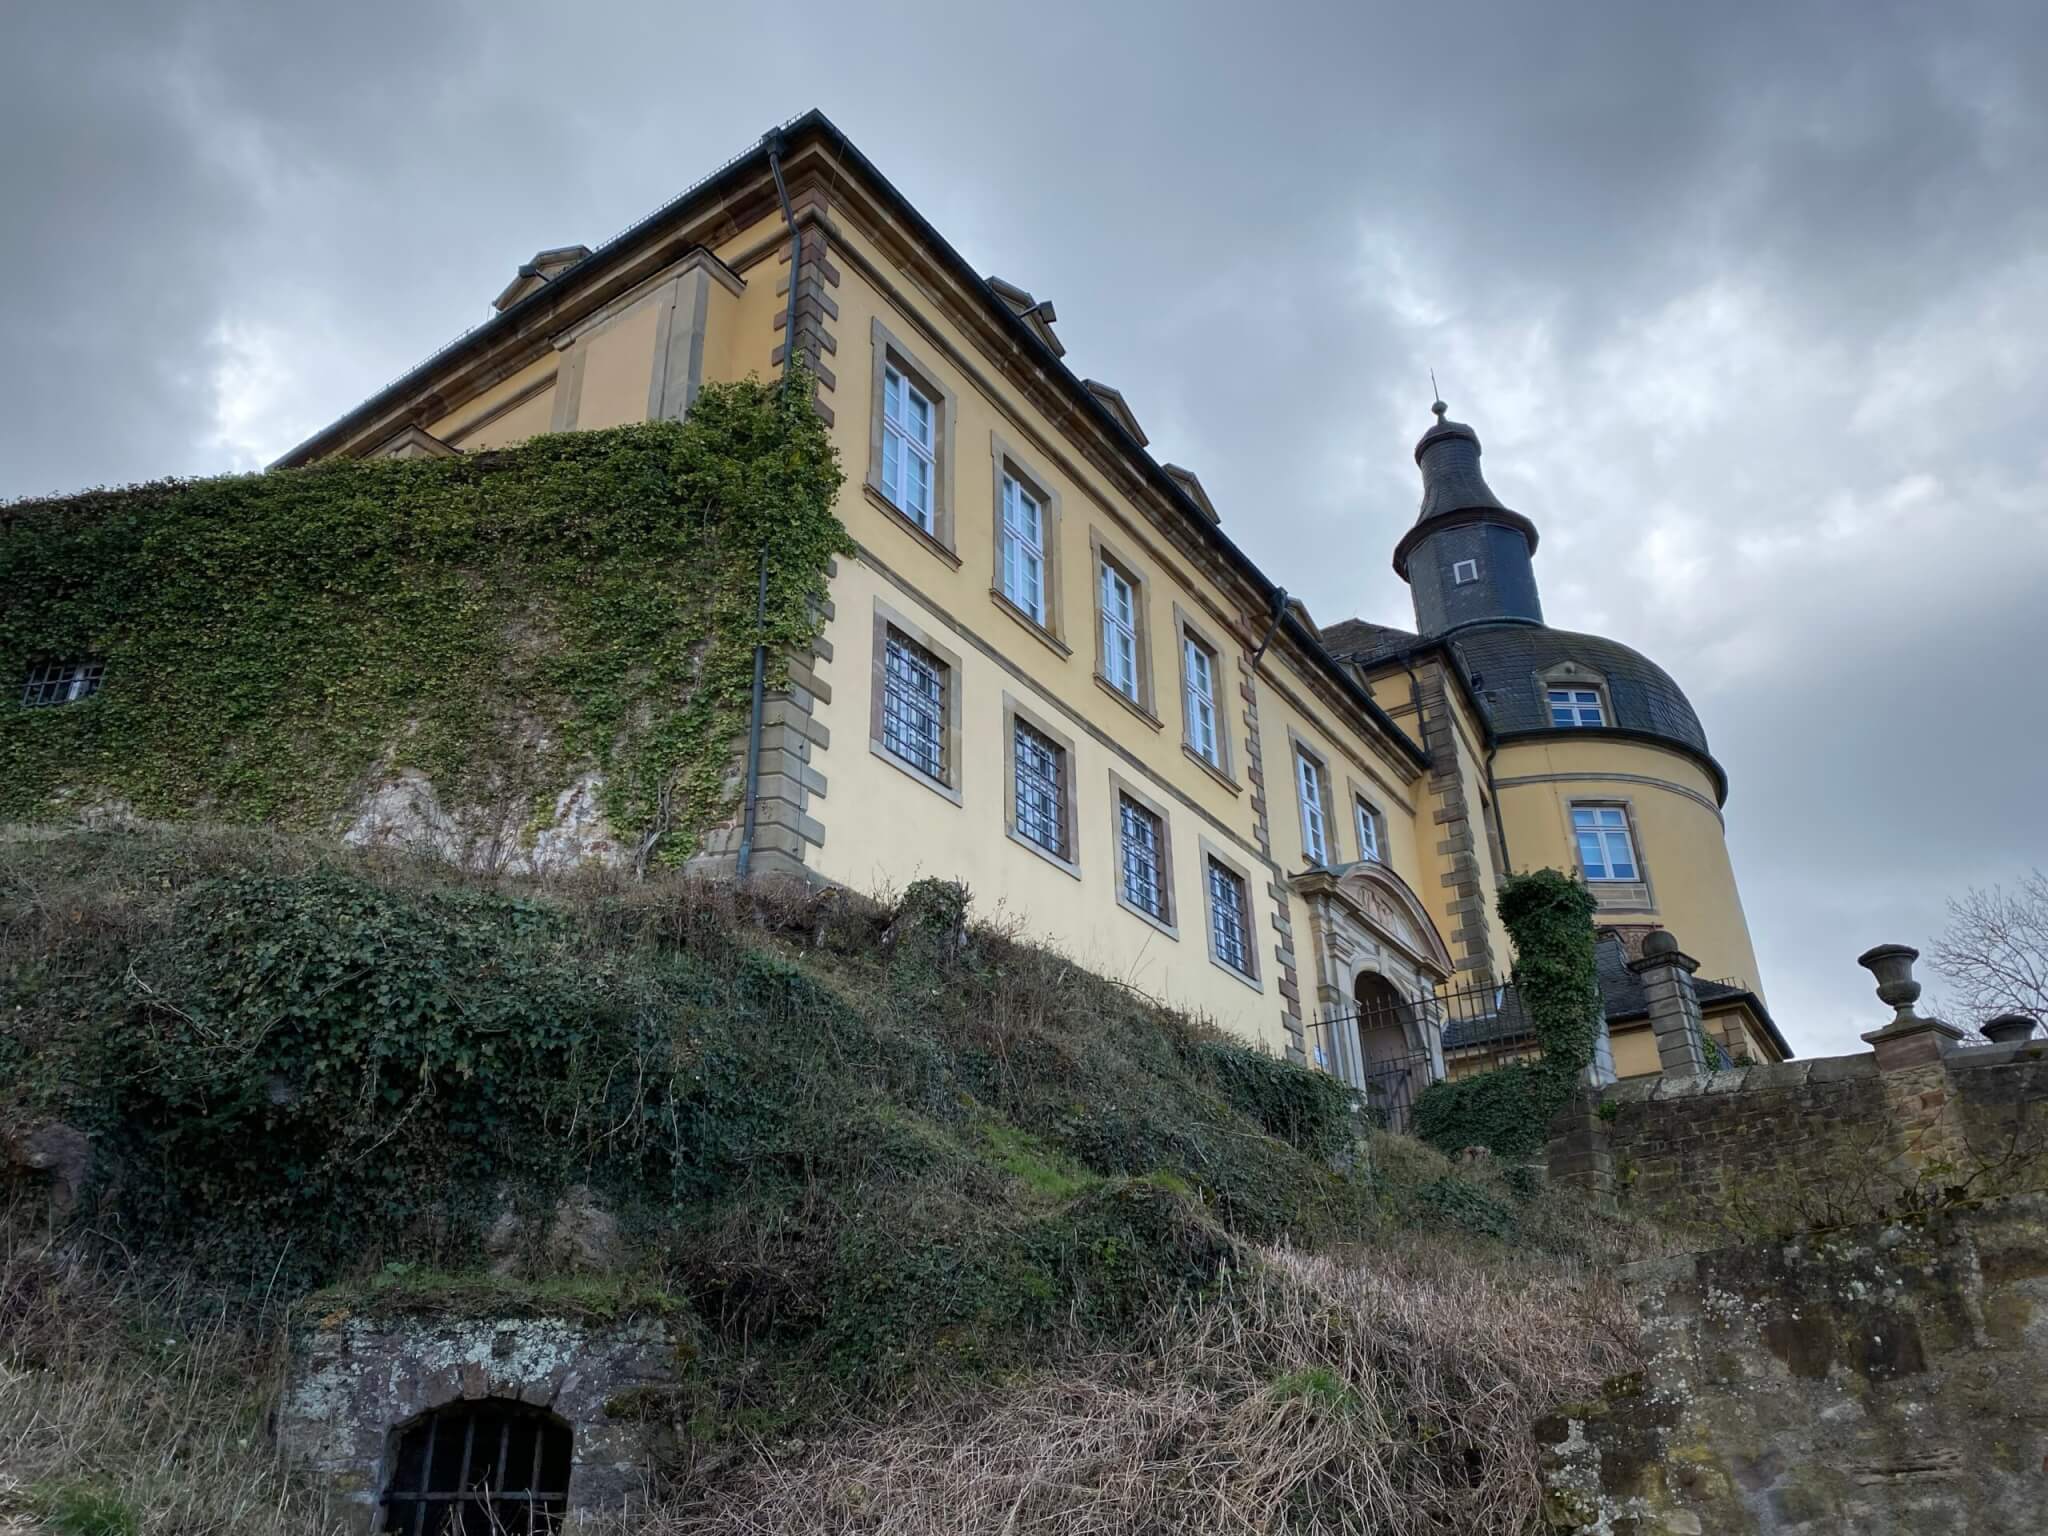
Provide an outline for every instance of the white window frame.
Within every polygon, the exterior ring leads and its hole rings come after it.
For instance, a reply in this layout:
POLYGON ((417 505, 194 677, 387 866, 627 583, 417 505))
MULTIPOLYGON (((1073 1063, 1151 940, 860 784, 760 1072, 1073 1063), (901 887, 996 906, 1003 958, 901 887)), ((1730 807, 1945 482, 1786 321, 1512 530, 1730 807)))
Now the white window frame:
POLYGON ((1474 583, 1480 578, 1477 559, 1467 558, 1454 561, 1452 572, 1454 585, 1462 585, 1474 583))
POLYGON ((1328 776, 1326 767, 1298 744, 1295 749, 1295 778, 1302 825, 1303 853, 1311 864, 1328 867, 1329 861, 1329 837, 1324 797, 1328 776))
POLYGON ((1181 635, 1182 647, 1183 695, 1189 746, 1202 760, 1219 769, 1223 767, 1221 736, 1215 698, 1216 655, 1209 647, 1184 628, 1181 635))
POLYGON ((1354 794, 1354 816, 1361 858, 1385 863, 1380 834, 1380 816, 1374 806, 1361 795, 1354 794))
POLYGON ((1138 585, 1107 559, 1102 561, 1098 598, 1105 682, 1133 702, 1142 704, 1138 630, 1138 585))
POLYGON ((893 360, 884 366, 881 488, 886 498, 925 533, 937 533, 937 452, 938 406, 893 360), (911 464, 921 465, 924 472, 922 503, 910 494, 912 487, 906 476, 911 464), (906 408, 913 402, 923 410, 922 438, 916 434, 917 423, 906 408))
POLYGON ((1573 803, 1570 809, 1575 851, 1581 872, 1589 884, 1639 885, 1645 882, 1640 853, 1636 846, 1632 823, 1626 807, 1617 803, 1573 803), (1628 874, 1617 874, 1614 855, 1617 843, 1626 856, 1628 874), (1586 847, 1588 838, 1599 848, 1600 858, 1598 866, 1588 863, 1586 847), (1597 875, 1592 872, 1596 866, 1603 872, 1597 875))
POLYGON ((1048 627, 1045 544, 1046 507, 1015 475, 1005 472, 1001 479, 1001 560, 1003 596, 1041 628, 1048 627))
POLYGON ((1550 713, 1551 725, 1556 728, 1602 728, 1608 724, 1606 701, 1601 691, 1594 687, 1546 685, 1546 705, 1550 713), (1570 715, 1569 719, 1558 719, 1560 713, 1570 715))

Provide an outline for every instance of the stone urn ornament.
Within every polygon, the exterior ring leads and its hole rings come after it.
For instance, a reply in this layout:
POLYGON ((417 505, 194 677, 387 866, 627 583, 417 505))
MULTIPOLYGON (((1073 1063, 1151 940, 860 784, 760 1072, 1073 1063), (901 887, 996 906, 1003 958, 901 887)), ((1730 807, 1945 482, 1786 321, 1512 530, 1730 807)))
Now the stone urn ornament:
POLYGON ((1880 1072, 1933 1063, 1962 1038, 1962 1032, 1942 1021, 1918 1015, 1914 1006, 1922 994, 1922 985, 1913 978, 1912 969, 1920 951, 1903 944, 1881 944, 1858 956, 1858 963, 1874 974, 1878 998, 1894 1009, 1894 1019, 1884 1027, 1861 1036, 1874 1047, 1880 1072))
POLYGON ((2010 1012, 2000 1014, 1986 1021, 1981 1029, 1982 1034, 1994 1044, 2016 1044, 2032 1039, 2038 1026, 2037 1019, 2023 1013, 2010 1012))

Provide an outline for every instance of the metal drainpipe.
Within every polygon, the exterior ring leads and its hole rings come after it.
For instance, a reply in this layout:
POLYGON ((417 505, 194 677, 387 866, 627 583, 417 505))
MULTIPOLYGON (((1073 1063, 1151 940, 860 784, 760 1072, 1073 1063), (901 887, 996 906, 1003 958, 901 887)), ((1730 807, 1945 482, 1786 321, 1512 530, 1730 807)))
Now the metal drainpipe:
POLYGON ((1271 643, 1285 617, 1288 595, 1284 588, 1275 588, 1272 617, 1264 636, 1249 658, 1249 669, 1256 674, 1261 659, 1271 643))
MULTIPOLYGON (((758 792, 765 705, 766 644, 764 631, 768 572, 766 543, 760 549, 750 714, 745 776, 742 834, 736 861, 736 879, 748 878, 758 822, 758 792)), ((796 355, 798 286, 801 268, 801 239, 781 171, 782 136, 779 129, 765 137, 769 165, 779 201, 791 238, 789 283, 786 315, 782 385, 788 388, 796 355)))

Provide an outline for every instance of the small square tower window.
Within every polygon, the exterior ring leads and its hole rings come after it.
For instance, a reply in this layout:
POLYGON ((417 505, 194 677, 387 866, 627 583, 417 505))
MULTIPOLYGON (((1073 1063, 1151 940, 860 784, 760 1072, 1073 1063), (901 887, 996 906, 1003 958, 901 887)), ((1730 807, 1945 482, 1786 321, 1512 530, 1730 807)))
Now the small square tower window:
POLYGON ((1454 583, 1461 585, 1476 582, 1479 576, 1477 559, 1462 559, 1455 562, 1453 568, 1454 583))

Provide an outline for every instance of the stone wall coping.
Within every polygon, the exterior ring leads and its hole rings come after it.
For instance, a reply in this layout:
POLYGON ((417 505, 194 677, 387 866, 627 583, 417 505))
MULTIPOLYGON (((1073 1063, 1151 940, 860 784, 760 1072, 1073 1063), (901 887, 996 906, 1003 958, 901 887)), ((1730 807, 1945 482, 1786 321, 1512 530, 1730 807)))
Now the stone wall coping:
POLYGON ((1658 1079, 1654 1097, 1660 1101, 1696 1096, 1704 1091, 1708 1079, 1706 1074, 1688 1076, 1665 1076, 1658 1079))
POLYGON ((2032 1040, 2023 1042, 1958 1048, 1944 1055, 1943 1062, 1950 1070, 1962 1070, 1997 1067, 2030 1060, 2048 1061, 2048 1040, 2032 1040))
MULTIPOLYGON (((1622 1266, 1616 1273, 1630 1291, 1648 1294, 1668 1291, 1673 1283, 1692 1280, 1702 1262, 1717 1256, 1756 1252, 1758 1243, 1735 1242, 1687 1250, 1622 1266)), ((1817 1261, 1862 1249, 1886 1248, 1885 1235, 1902 1224, 1891 1221, 1876 1221, 1855 1226, 1800 1234, 1788 1240, 1784 1246, 1806 1252, 1817 1261)), ((1993 1198, 1974 1208, 1961 1208, 1954 1214, 1974 1227, 1997 1221, 2017 1220, 2048 1225, 2048 1194, 2028 1193, 1993 1198)))

